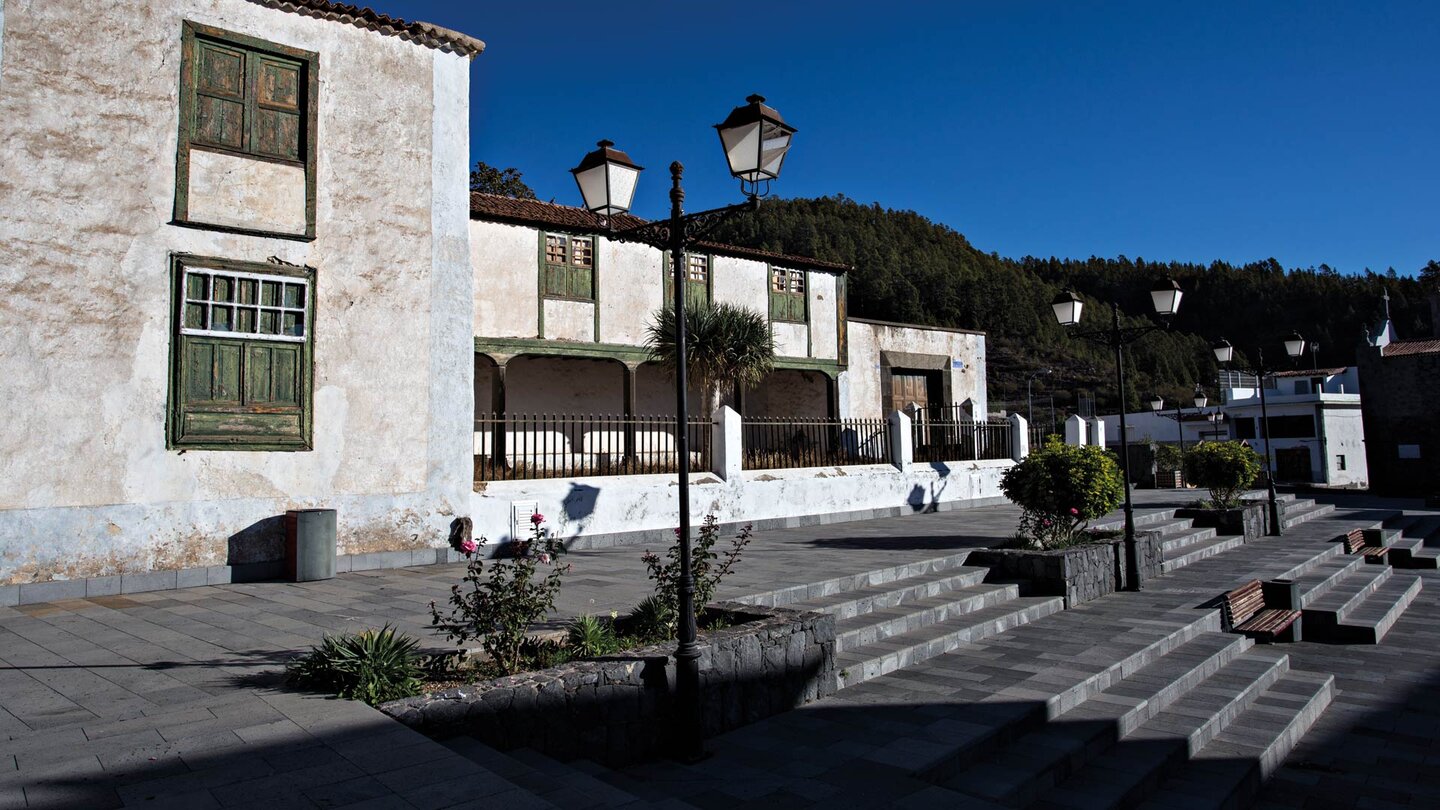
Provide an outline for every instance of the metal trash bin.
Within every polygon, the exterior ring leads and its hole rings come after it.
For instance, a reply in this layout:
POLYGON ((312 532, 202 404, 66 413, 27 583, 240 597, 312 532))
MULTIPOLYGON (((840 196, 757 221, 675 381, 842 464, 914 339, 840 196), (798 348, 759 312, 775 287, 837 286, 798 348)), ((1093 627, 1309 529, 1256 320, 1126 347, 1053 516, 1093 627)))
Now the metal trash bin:
POLYGON ((297 582, 329 579, 335 577, 336 563, 337 532, 336 509, 305 509, 287 511, 285 515, 286 555, 286 574, 289 581, 297 582))

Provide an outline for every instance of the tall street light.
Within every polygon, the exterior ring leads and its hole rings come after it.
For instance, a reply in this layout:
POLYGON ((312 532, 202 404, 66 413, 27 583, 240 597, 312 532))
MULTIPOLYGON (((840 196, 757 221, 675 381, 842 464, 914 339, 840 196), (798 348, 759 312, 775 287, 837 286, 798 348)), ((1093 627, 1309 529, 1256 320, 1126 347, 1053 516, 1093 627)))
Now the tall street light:
MULTIPOLYGON (((1184 411, 1178 399, 1175 406, 1175 418, 1177 422, 1177 427, 1182 475, 1185 455, 1185 448, 1183 422, 1184 411)), ((1193 395, 1193 403, 1198 413, 1201 413, 1208 403, 1208 399, 1199 383, 1197 383, 1193 395)), ((1149 403, 1152 410, 1158 413, 1164 409, 1164 400, 1158 393, 1149 403)))
POLYGON ((1033 371, 1027 377, 1027 425, 1033 427, 1033 407, 1032 384, 1036 377, 1052 374, 1052 369, 1046 368, 1033 371))
MULTIPOLYGON (((1123 347, 1151 332, 1168 326, 1168 320, 1178 309, 1183 293, 1176 281, 1166 279, 1156 284, 1151 291, 1151 301, 1156 314, 1167 320, 1165 327, 1150 325, 1138 327, 1121 327, 1119 304, 1112 299, 1109 303, 1111 311, 1111 326, 1106 329, 1069 332, 1073 336, 1085 339, 1109 348, 1114 352, 1117 388, 1120 405, 1119 417, 1120 453, 1124 482, 1124 537, 1126 556, 1126 590, 1137 591, 1141 589, 1131 487, 1130 464, 1126 417, 1126 392, 1123 355, 1123 347)), ((1058 322, 1067 328, 1079 325, 1084 302, 1072 291, 1063 291, 1051 303, 1058 322)))
MULTIPOLYGON (((1251 366, 1236 366, 1236 370, 1256 376, 1261 408, 1262 438, 1265 445, 1265 464, 1267 484, 1270 535, 1277 536, 1283 534, 1274 475, 1273 454, 1265 392, 1265 377, 1274 372, 1274 368, 1266 365, 1262 346, 1258 346, 1256 352, 1257 361, 1251 366)), ((1306 340, 1297 332, 1293 332, 1283 339, 1284 348, 1293 363, 1305 350, 1306 340)), ((1232 364, 1234 352, 1233 345, 1222 337, 1213 347, 1214 356, 1221 365, 1232 364)))
POLYGON ((778 177, 796 131, 760 95, 750 95, 746 105, 734 108, 727 118, 715 126, 732 175, 739 180, 746 202, 689 214, 683 212, 682 163, 671 162, 670 218, 615 230, 612 217, 629 211, 641 168, 605 139, 572 170, 587 209, 601 216, 612 238, 647 244, 669 253, 673 278, 673 304, 675 317, 676 439, 678 478, 680 569, 677 610, 679 615, 676 660, 676 757, 693 762, 705 757, 699 690, 699 648, 694 606, 695 585, 692 561, 689 504, 689 474, 687 340, 685 313, 686 269, 685 252, 718 223, 738 213, 755 210, 773 180, 778 177))

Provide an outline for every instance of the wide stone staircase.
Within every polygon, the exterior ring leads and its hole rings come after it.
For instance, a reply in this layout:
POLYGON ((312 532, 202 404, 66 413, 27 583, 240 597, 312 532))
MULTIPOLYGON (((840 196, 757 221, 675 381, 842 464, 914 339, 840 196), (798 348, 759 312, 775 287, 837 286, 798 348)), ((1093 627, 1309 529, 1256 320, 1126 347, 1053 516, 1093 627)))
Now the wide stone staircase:
POLYGON ((968 552, 793 588, 760 593, 740 600, 748 603, 827 613, 835 617, 837 688, 844 688, 954 650, 962 644, 986 638, 1064 609, 1063 597, 1022 597, 1018 582, 985 582, 989 568, 964 565, 968 552))
MULTIPOLYGON (((827 612, 836 618, 839 694, 712 740, 713 759, 691 766, 667 761, 614 770, 585 759, 562 763, 531 750, 499 752, 465 736, 443 743, 487 771, 520 787, 534 807, 688 807, 803 805, 989 808, 1244 807, 1326 709, 1337 692, 1332 675, 1293 668, 1284 645, 1260 645, 1223 629, 1218 609, 1201 609, 1203 569, 1226 565, 1268 579, 1291 579, 1303 609, 1306 640, 1377 643, 1420 591, 1417 575, 1349 553, 1330 534, 1348 523, 1328 506, 1293 500, 1286 503, 1288 528, 1319 518, 1332 520, 1289 536, 1242 543, 1199 529, 1163 508, 1136 515, 1141 528, 1160 531, 1174 569, 1205 560, 1180 581, 1063 610, 1059 597, 1022 597, 1016 583, 985 581, 987 569, 965 564, 967 552, 752 595, 743 601, 827 612), (1218 557, 1237 548, 1233 565, 1218 557)), ((1396 548, 1410 540, 1417 557, 1440 529, 1437 518, 1387 517, 1385 538, 1396 548)))
POLYGON ((1435 569, 1440 561, 1440 515, 1405 515, 1401 514, 1385 521, 1384 528, 1393 534, 1387 538, 1390 562, 1397 567, 1424 569, 1435 569))

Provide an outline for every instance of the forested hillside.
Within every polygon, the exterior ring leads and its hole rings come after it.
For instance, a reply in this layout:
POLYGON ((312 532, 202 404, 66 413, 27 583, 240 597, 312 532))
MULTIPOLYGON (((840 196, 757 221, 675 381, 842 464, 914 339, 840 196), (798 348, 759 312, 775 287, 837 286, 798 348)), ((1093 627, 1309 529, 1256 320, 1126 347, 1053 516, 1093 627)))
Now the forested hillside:
POLYGON ((959 232, 914 213, 864 205, 843 197, 765 201, 758 212, 725 222, 710 239, 851 264, 848 307, 851 316, 985 330, 988 334, 991 407, 1024 408, 1026 378, 1048 367, 1053 373, 1034 378, 1037 410, 1054 395, 1057 407, 1074 407, 1077 395, 1094 394, 1102 408, 1113 408, 1113 365, 1107 350, 1067 336, 1053 318, 1050 302, 1058 290, 1070 286, 1086 298, 1085 327, 1108 324, 1108 310, 1098 302, 1115 296, 1125 311, 1138 316, 1151 311, 1148 291, 1153 281, 1168 276, 1178 281, 1187 294, 1170 331, 1151 334, 1133 346, 1128 365, 1132 373, 1131 409, 1157 390, 1172 403, 1202 380, 1213 393, 1216 367, 1208 344, 1224 335, 1243 353, 1268 336, 1267 355, 1284 359, 1278 338, 1294 329, 1319 345, 1318 357, 1305 356, 1303 364, 1350 365, 1365 325, 1375 323, 1382 308, 1382 291, 1389 289, 1393 321, 1402 335, 1428 334, 1430 314, 1422 287, 1440 281, 1440 264, 1402 270, 1423 273, 1420 279, 1388 272, 1342 275, 1328 267, 1285 270, 1273 259, 1237 266, 1221 262, 1204 265, 1117 257, 1082 260, 1028 257, 1011 259, 979 251, 959 232))

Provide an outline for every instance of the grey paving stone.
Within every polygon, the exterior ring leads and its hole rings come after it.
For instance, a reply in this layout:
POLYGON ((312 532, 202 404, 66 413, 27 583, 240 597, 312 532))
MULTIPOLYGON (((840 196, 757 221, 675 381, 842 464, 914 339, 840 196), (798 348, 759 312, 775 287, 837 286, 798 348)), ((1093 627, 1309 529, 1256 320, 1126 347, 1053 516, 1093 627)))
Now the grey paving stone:
POLYGON ((18 604, 25 605, 84 598, 86 594, 86 580, 54 580, 46 582, 30 583, 23 583, 19 585, 18 604))
POLYGON ((177 576, 176 572, 172 570, 133 574, 124 574, 121 578, 121 594, 132 594, 176 588, 177 576))

